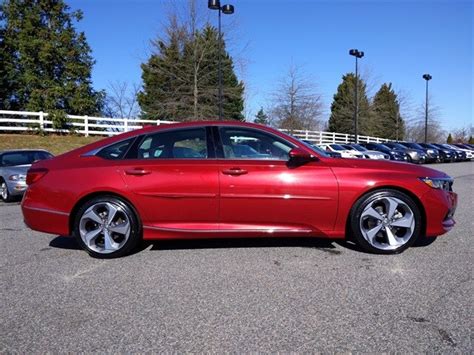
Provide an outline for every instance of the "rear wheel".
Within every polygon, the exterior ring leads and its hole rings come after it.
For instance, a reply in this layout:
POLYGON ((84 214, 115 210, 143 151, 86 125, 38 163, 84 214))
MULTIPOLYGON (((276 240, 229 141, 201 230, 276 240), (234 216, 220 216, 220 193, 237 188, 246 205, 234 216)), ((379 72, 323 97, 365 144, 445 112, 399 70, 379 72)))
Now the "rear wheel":
POLYGON ((93 198, 80 207, 76 215, 74 226, 74 235, 79 243, 91 256, 99 258, 111 258, 123 256, 131 252, 135 247, 140 238, 141 229, 139 220, 131 206, 123 200, 113 196, 105 196, 93 198))
POLYGON ((3 179, 0 179, 0 197, 2 201, 6 202, 10 202, 12 201, 12 197, 8 189, 8 187, 6 183, 3 179))
POLYGON ((413 244, 420 235, 422 222, 420 210, 411 197, 403 193, 396 190, 387 189, 375 191, 364 196, 356 202, 352 210, 351 219, 351 227, 356 241, 364 250, 375 253, 384 254, 392 254, 401 252, 413 244))

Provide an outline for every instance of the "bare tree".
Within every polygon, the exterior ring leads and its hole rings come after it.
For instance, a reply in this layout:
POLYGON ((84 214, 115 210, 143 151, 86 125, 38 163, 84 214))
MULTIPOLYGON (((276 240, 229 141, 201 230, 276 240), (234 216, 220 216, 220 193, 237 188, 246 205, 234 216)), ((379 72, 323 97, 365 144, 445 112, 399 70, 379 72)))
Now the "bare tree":
MULTIPOLYGON (((433 101, 431 96, 429 98, 428 119, 427 142, 444 142, 446 136, 446 132, 442 127, 440 122, 441 112, 440 107, 432 103, 433 101)), ((422 142, 424 141, 425 133, 425 103, 422 103, 415 112, 414 119, 407 122, 407 127, 405 139, 409 141, 422 142)))
POLYGON ((458 143, 467 143, 472 136, 473 134, 473 127, 471 126, 465 126, 455 130, 453 133, 453 142, 458 143))
POLYGON ((273 104, 270 113, 270 117, 271 123, 283 129, 294 130, 317 130, 321 128, 322 104, 322 99, 313 80, 299 67, 291 65, 286 75, 280 79, 277 87, 272 95, 272 100, 273 104))
POLYGON ((136 118, 139 114, 139 108, 137 100, 137 95, 140 89, 140 87, 136 84, 131 84, 124 82, 117 81, 109 83, 108 88, 106 91, 105 114, 109 117, 116 118, 136 118))

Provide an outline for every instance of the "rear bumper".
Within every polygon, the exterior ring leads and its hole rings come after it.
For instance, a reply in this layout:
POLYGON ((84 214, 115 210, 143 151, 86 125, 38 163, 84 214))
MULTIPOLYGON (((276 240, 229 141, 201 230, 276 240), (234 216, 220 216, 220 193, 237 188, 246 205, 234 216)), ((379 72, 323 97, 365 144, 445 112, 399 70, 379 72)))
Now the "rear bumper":
POLYGON ((69 235, 69 214, 61 211, 54 210, 33 202, 28 196, 28 191, 27 191, 22 201, 21 206, 25 224, 31 229, 46 233, 60 235, 69 235))
POLYGON ((452 229, 455 224, 454 215, 457 205, 457 194, 453 192, 448 192, 443 190, 431 189, 422 198, 422 202, 425 207, 426 215, 426 235, 430 237, 438 236, 446 233, 452 229))

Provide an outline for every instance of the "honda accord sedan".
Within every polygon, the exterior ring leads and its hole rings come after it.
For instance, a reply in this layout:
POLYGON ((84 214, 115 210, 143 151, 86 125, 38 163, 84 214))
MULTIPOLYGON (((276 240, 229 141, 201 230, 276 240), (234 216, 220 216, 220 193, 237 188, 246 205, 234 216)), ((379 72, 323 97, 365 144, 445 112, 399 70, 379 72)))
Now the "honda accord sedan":
POLYGON ((91 256, 105 258, 118 257, 131 252, 140 240, 199 238, 303 236, 337 239, 350 238, 366 251, 383 254, 398 253, 409 247, 420 236, 434 237, 445 233, 453 227, 457 196, 452 190, 453 180, 444 173, 428 168, 395 162, 360 159, 335 159, 282 132, 261 125, 220 121, 214 122, 182 123, 145 128, 102 140, 51 159, 35 163, 27 174, 28 188, 21 204, 25 222, 32 229, 52 234, 74 236, 78 242, 91 256))

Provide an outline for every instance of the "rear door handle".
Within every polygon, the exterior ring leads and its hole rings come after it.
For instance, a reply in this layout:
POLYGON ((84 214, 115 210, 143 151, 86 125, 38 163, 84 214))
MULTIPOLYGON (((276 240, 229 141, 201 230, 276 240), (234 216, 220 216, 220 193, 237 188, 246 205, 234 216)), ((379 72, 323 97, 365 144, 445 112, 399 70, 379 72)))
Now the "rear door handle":
POLYGON ((150 170, 146 170, 142 168, 132 168, 134 169, 129 169, 125 170, 125 173, 128 175, 141 176, 151 174, 151 172, 150 170))
POLYGON ((231 169, 226 169, 222 171, 223 174, 228 175, 236 176, 243 175, 248 173, 248 171, 240 168, 229 168, 231 169))

